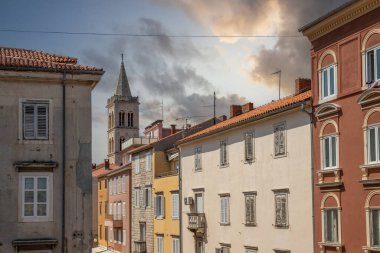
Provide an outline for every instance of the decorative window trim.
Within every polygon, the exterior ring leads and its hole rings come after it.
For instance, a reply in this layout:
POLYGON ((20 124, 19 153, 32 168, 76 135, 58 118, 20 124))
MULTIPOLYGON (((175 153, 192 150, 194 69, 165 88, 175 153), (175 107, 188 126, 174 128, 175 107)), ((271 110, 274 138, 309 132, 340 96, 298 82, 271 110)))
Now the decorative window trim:
POLYGON ((272 190, 274 194, 274 227, 277 228, 281 229, 285 229, 289 228, 289 189, 287 188, 283 188, 285 189, 274 189, 272 190), (286 224, 277 224, 277 213, 276 206, 277 208, 276 197, 278 195, 285 195, 286 205, 286 211, 285 209, 286 215, 286 224))
POLYGON ((228 140, 227 138, 226 138, 219 141, 220 144, 219 149, 219 165, 221 168, 224 167, 228 167, 229 165, 229 161, 228 140), (222 150, 222 145, 225 145, 225 157, 224 156, 223 154, 224 150, 222 150), (225 159, 221 159, 224 157, 225 159))
POLYGON ((380 195, 380 190, 373 190, 367 195, 364 208, 365 209, 366 219, 366 245, 362 247, 364 250, 368 250, 368 252, 376 250, 380 251, 380 247, 378 246, 372 246, 372 242, 371 241, 372 237, 371 232, 371 219, 370 217, 372 208, 373 209, 380 209, 380 207, 376 206, 372 207, 370 206, 370 202, 373 197, 377 195, 380 195))
POLYGON ((19 113, 18 118, 19 122, 18 127, 18 142, 21 144, 53 144, 53 118, 54 118, 52 105, 53 103, 52 99, 42 99, 24 98, 20 98, 19 101, 19 113), (24 123, 23 118, 23 105, 26 103, 33 103, 37 104, 40 103, 47 104, 48 106, 47 117, 48 117, 47 124, 48 137, 45 139, 24 139, 23 128, 24 123))
POLYGON ((371 36, 376 34, 380 34, 380 29, 371 29, 364 37, 362 43, 361 51, 362 55, 362 85, 363 87, 367 87, 368 85, 366 79, 367 81, 367 66, 366 57, 367 51, 379 46, 380 46, 380 45, 377 45, 373 47, 367 48, 367 43, 371 36))
MULTIPOLYGON (((334 170, 339 169, 339 134, 333 133, 332 134, 324 135, 324 136, 320 138, 320 142, 321 160, 321 170, 326 171, 330 170, 334 170), (332 166, 326 167, 325 154, 326 153, 325 144, 326 139, 329 139, 329 155, 332 156, 332 151, 333 145, 331 144, 332 140, 332 138, 335 138, 335 157, 336 161, 335 162, 335 166, 332 166)), ((331 162, 332 164, 332 157, 330 157, 331 162)))
MULTIPOLYGON (((53 184, 54 186, 53 179, 53 172, 20 172, 18 176, 19 176, 19 182, 18 189, 19 187, 18 202, 18 208, 19 212, 18 219, 21 222, 42 222, 53 221, 53 199, 54 191, 53 184), (23 177, 47 177, 47 188, 46 190, 47 194, 46 198, 47 212, 47 216, 24 216, 24 186, 23 177)), ((34 192, 34 198, 37 198, 37 194, 34 192)))
POLYGON ((333 100, 337 98, 338 90, 338 80, 337 76, 338 76, 337 70, 338 72, 337 64, 336 62, 334 63, 324 67, 318 71, 319 81, 319 103, 325 103, 325 102, 333 100), (324 85, 323 80, 323 72, 326 70, 328 74, 327 81, 328 79, 328 89, 330 89, 331 85, 330 80, 331 82, 330 73, 330 69, 333 69, 334 73, 334 79, 333 77, 334 83, 334 94, 329 94, 331 95, 324 96, 323 91, 324 85))
POLYGON ((160 193, 156 193, 155 202, 155 218, 158 219, 164 219, 165 217, 165 198, 163 193, 161 191, 160 193), (160 201, 160 208, 159 210, 158 201, 160 201))
POLYGON ((254 162, 255 158, 255 136, 254 131, 248 131, 244 133, 244 162, 246 163, 250 163, 254 162), (247 143, 247 140, 250 138, 251 144, 251 154, 247 154, 249 153, 247 148, 249 143, 247 143), (249 137, 250 135, 251 137, 249 137))
POLYGON ((339 105, 332 103, 324 103, 317 108, 314 114, 319 120, 322 119, 330 118, 336 116, 338 116, 341 111, 341 107, 339 105))
POLYGON ((244 196, 245 216, 245 226, 257 226, 257 220, 256 201, 257 193, 256 191, 253 191, 249 192, 243 192, 244 196), (253 212, 253 217, 254 215, 253 221, 247 221, 247 197, 253 197, 254 201, 253 212))
POLYGON ((366 109, 374 107, 380 105, 380 89, 376 88, 372 88, 365 91, 361 94, 357 100, 357 103, 363 108, 361 109, 366 109))
POLYGON ((287 125, 285 121, 284 122, 280 122, 273 125, 273 157, 275 158, 279 158, 286 157, 287 155, 287 125), (284 154, 277 154, 276 156, 276 146, 275 142, 276 134, 276 128, 282 125, 283 125, 284 127, 284 154))
MULTIPOLYGON (((325 250, 325 247, 336 247, 341 249, 343 246, 341 242, 342 237, 341 230, 341 210, 342 210, 338 196, 334 193, 331 193, 331 192, 326 194, 322 197, 320 209, 321 210, 321 214, 322 220, 321 218, 322 226, 322 240, 319 244, 322 250, 325 250), (332 209, 337 210, 338 228, 338 242, 326 242, 325 239, 325 220, 324 211, 329 209, 332 209), (335 207, 325 207, 325 203, 328 198, 330 198, 331 197, 335 199, 337 206, 335 207)), ((340 252, 342 251, 337 251, 340 252)))
POLYGON ((377 112, 379 112, 380 114, 380 107, 377 107, 370 109, 365 115, 363 123, 363 129, 364 147, 363 151, 364 153, 364 165, 361 167, 368 167, 368 168, 377 164, 379 164, 380 166, 380 163, 369 163, 368 154, 368 129, 371 127, 375 126, 380 125, 380 121, 379 123, 369 125, 368 122, 369 119, 371 115, 377 112))

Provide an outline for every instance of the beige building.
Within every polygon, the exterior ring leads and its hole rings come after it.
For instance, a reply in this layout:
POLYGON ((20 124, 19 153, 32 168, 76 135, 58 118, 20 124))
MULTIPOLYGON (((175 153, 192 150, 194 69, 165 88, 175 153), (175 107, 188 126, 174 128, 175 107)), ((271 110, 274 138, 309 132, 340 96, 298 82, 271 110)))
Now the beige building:
POLYGON ((181 213, 182 253, 194 252, 198 253, 231 252, 298 253, 313 252, 311 165, 311 134, 310 117, 303 109, 310 111, 311 91, 302 92, 302 89, 310 89, 310 82, 304 79, 297 80, 296 94, 254 109, 253 104, 249 103, 243 106, 231 106, 231 118, 190 136, 178 142, 180 152, 181 176, 180 174, 182 204, 181 213))
POLYGON ((99 81, 104 72, 99 68, 77 65, 78 59, 30 50, 10 48, 0 48, 0 168, 1 172, 0 181, 0 251, 5 253, 18 252, 50 253, 57 252, 91 252, 93 238, 91 230, 92 217, 91 154, 91 91, 99 81))

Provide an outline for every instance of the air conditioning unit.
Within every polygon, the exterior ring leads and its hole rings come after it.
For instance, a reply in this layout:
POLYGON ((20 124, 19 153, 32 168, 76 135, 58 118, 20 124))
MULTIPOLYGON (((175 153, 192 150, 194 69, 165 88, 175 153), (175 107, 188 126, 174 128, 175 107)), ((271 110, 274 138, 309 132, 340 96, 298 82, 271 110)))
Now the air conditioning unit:
POLYGON ((187 205, 192 205, 194 201, 193 198, 194 197, 185 197, 184 200, 184 204, 187 205))

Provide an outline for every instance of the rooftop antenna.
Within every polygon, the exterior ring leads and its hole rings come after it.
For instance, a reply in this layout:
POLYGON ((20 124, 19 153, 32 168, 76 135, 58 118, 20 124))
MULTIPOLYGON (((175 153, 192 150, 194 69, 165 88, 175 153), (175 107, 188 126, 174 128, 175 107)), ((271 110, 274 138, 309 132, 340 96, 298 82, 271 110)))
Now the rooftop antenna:
POLYGON ((121 53, 121 61, 123 64, 123 53, 121 53))
POLYGON ((281 84, 281 70, 279 70, 273 73, 272 74, 272 75, 277 74, 278 74, 279 78, 278 76, 278 83, 279 81, 278 86, 278 90, 279 100, 281 97, 281 92, 280 94, 281 84))

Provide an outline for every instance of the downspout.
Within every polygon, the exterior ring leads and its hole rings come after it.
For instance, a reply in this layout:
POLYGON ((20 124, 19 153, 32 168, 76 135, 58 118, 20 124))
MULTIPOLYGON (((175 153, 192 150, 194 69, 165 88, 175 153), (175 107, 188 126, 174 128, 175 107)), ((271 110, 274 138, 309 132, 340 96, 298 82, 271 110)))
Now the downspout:
POLYGON ((182 175, 181 156, 181 150, 178 146, 174 145, 174 146, 178 151, 178 163, 179 171, 178 175, 179 179, 179 226, 180 232, 179 230, 180 238, 180 253, 184 252, 183 251, 183 235, 182 228, 183 224, 182 217, 182 175))
POLYGON ((314 199, 314 148, 313 129, 313 113, 305 110, 305 103, 304 103, 302 104, 301 105, 301 111, 305 113, 309 116, 310 120, 310 134, 311 154, 311 184, 312 198, 311 196, 312 202, 312 229, 313 247, 313 252, 315 253, 316 246, 315 229, 315 220, 314 199))
POLYGON ((65 171, 66 161, 65 163, 66 157, 65 147, 66 143, 65 139, 66 131, 66 115, 65 117, 66 111, 66 90, 65 85, 66 75, 66 71, 63 72, 62 83, 62 181, 61 179, 62 187, 61 199, 62 201, 62 216, 61 218, 62 222, 61 233, 61 253, 65 253, 65 171))

